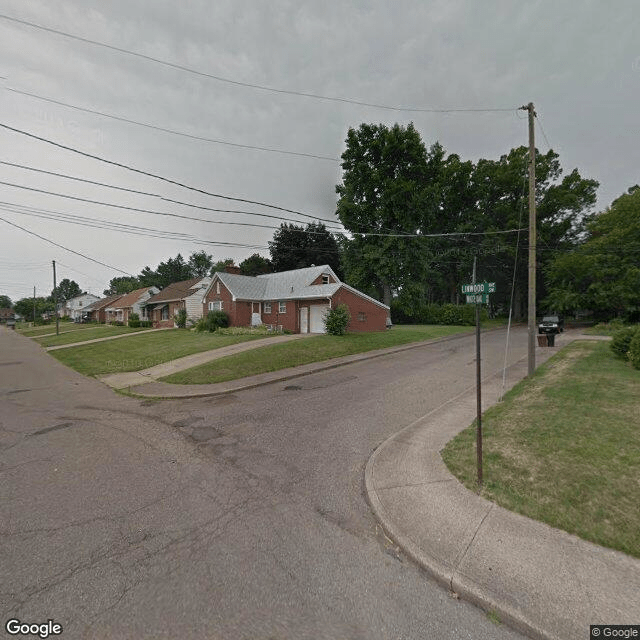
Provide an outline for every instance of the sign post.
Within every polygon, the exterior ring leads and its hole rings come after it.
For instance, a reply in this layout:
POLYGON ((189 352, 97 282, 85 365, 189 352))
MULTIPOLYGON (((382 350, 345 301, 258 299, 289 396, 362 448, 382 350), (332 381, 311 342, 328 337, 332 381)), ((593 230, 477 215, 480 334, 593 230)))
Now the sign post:
POLYGON ((476 345, 476 378, 477 400, 477 422, 476 439, 477 461, 477 481, 479 486, 482 486, 483 480, 482 439, 482 415, 481 392, 481 354, 480 331, 480 305, 489 303, 489 294, 495 292, 496 288, 495 282, 490 283, 486 282, 476 283, 476 258, 474 258, 472 284, 462 285, 462 293, 466 295, 466 303, 475 305, 476 345))

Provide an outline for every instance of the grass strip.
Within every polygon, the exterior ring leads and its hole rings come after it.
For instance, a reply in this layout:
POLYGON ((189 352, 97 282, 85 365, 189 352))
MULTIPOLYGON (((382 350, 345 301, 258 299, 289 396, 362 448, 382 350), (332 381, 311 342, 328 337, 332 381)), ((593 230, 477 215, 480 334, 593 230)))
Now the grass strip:
POLYGON ((263 334, 251 335, 218 335, 214 333, 198 333, 182 329, 170 329, 168 330, 132 336, 125 339, 92 343, 51 351, 50 354, 64 364, 85 375, 92 376, 121 372, 141 370, 191 354, 214 349, 250 340, 265 338, 263 334))
POLYGON ((143 328, 131 328, 124 326, 110 326, 107 328, 97 327, 92 330, 77 332, 68 332, 63 334, 43 337, 35 337, 34 339, 40 344, 45 347, 53 346, 76 343, 94 339, 111 337, 125 334, 136 333, 147 330, 143 328))
POLYGON ((318 335, 288 343, 267 346, 226 357, 162 378, 162 381, 179 384, 206 384, 227 381, 344 356, 446 336, 458 333, 471 331, 471 327, 420 325, 398 325, 389 331, 365 333, 349 333, 343 336, 318 335))
MULTIPOLYGON (((593 542, 640 558, 640 373, 612 353, 608 343, 580 341, 569 346, 539 368, 532 378, 522 381, 509 392, 502 403, 487 410, 483 419, 484 485, 479 494, 506 508, 593 542)), ((475 423, 448 443, 442 457, 452 473, 469 489, 477 491, 475 480, 475 423)))

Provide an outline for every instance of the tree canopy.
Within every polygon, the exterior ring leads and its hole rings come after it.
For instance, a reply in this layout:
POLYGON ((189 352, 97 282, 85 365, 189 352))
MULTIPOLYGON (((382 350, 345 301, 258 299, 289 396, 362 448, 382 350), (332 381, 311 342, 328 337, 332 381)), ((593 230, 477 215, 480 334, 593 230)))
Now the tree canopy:
POLYGON ((289 223, 283 223, 278 230, 274 233, 273 238, 268 244, 271 258, 271 266, 274 272, 284 271, 308 267, 314 265, 328 264, 338 275, 342 273, 340 258, 340 247, 334 235, 329 232, 324 224, 320 222, 311 222, 304 227, 289 223))
POLYGON ((556 252, 547 267, 547 274, 550 284, 548 303, 551 307, 564 312, 585 309, 594 311, 599 317, 607 319, 616 316, 635 322, 640 321, 640 268, 638 260, 640 253, 640 186, 636 185, 614 201, 609 208, 587 221, 584 239, 578 246, 556 252))
POLYGON ((61 280, 57 287, 51 291, 51 298, 55 300, 57 292, 57 299, 58 303, 63 303, 73 298, 82 294, 83 292, 78 283, 72 280, 66 278, 61 280))
POLYGON ((272 267, 270 261, 257 253, 254 253, 239 264, 240 271, 242 275, 252 276, 256 276, 272 272, 272 267))
POLYGON ((8 296, 4 295, 0 295, 0 308, 12 308, 13 305, 11 300, 8 296))

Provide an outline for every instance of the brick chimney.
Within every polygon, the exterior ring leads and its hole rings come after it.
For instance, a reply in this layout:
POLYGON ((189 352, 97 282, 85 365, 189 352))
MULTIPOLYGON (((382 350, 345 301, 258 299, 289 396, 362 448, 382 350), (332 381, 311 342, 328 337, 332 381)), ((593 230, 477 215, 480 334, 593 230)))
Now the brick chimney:
POLYGON ((226 266, 225 267, 225 272, 232 274, 239 275, 241 275, 241 271, 239 267, 234 265, 228 265, 226 266))

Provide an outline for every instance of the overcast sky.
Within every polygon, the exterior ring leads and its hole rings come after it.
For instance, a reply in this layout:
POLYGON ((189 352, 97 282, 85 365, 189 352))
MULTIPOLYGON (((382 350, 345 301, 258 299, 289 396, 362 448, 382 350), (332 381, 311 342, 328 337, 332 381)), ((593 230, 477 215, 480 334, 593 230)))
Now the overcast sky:
MULTIPOLYGON (((269 203, 329 220, 335 220, 335 186, 341 177, 339 160, 348 128, 364 122, 414 123, 427 146, 437 141, 465 159, 494 158, 527 141, 526 113, 515 109, 533 100, 546 136, 536 129, 539 150, 555 149, 566 172, 577 167, 583 176, 599 180, 599 210, 640 180, 640 5, 634 0, 588 2, 468 0, 325 1, 309 0, 229 0, 176 2, 131 0, 1 0, 0 5, 0 123, 93 154, 214 193, 269 203), (509 111, 458 113, 405 112, 250 88, 241 83, 381 105, 422 109, 505 109, 509 111), (177 135, 54 104, 24 93, 198 137, 307 155, 244 148, 177 135), (7 20, 7 16, 198 71, 201 75, 7 20)), ((33 294, 48 295, 52 288, 51 259, 58 262, 58 278, 75 279, 83 289, 100 295, 118 269, 134 274, 180 252, 185 256, 204 248, 217 259, 232 257, 238 262, 257 251, 266 257, 274 228, 213 224, 108 207, 0 185, 0 217, 110 266, 100 266, 0 221, 0 292, 15 300, 33 294), (36 209, 170 232, 174 238, 159 238, 88 227, 30 215, 36 209)), ((259 212, 307 223, 308 218, 199 194, 67 151, 0 128, 0 160, 155 194, 207 207, 259 212)), ((0 164, 0 181, 130 207, 196 217, 277 227, 282 220, 235 213, 216 213, 0 164)))

